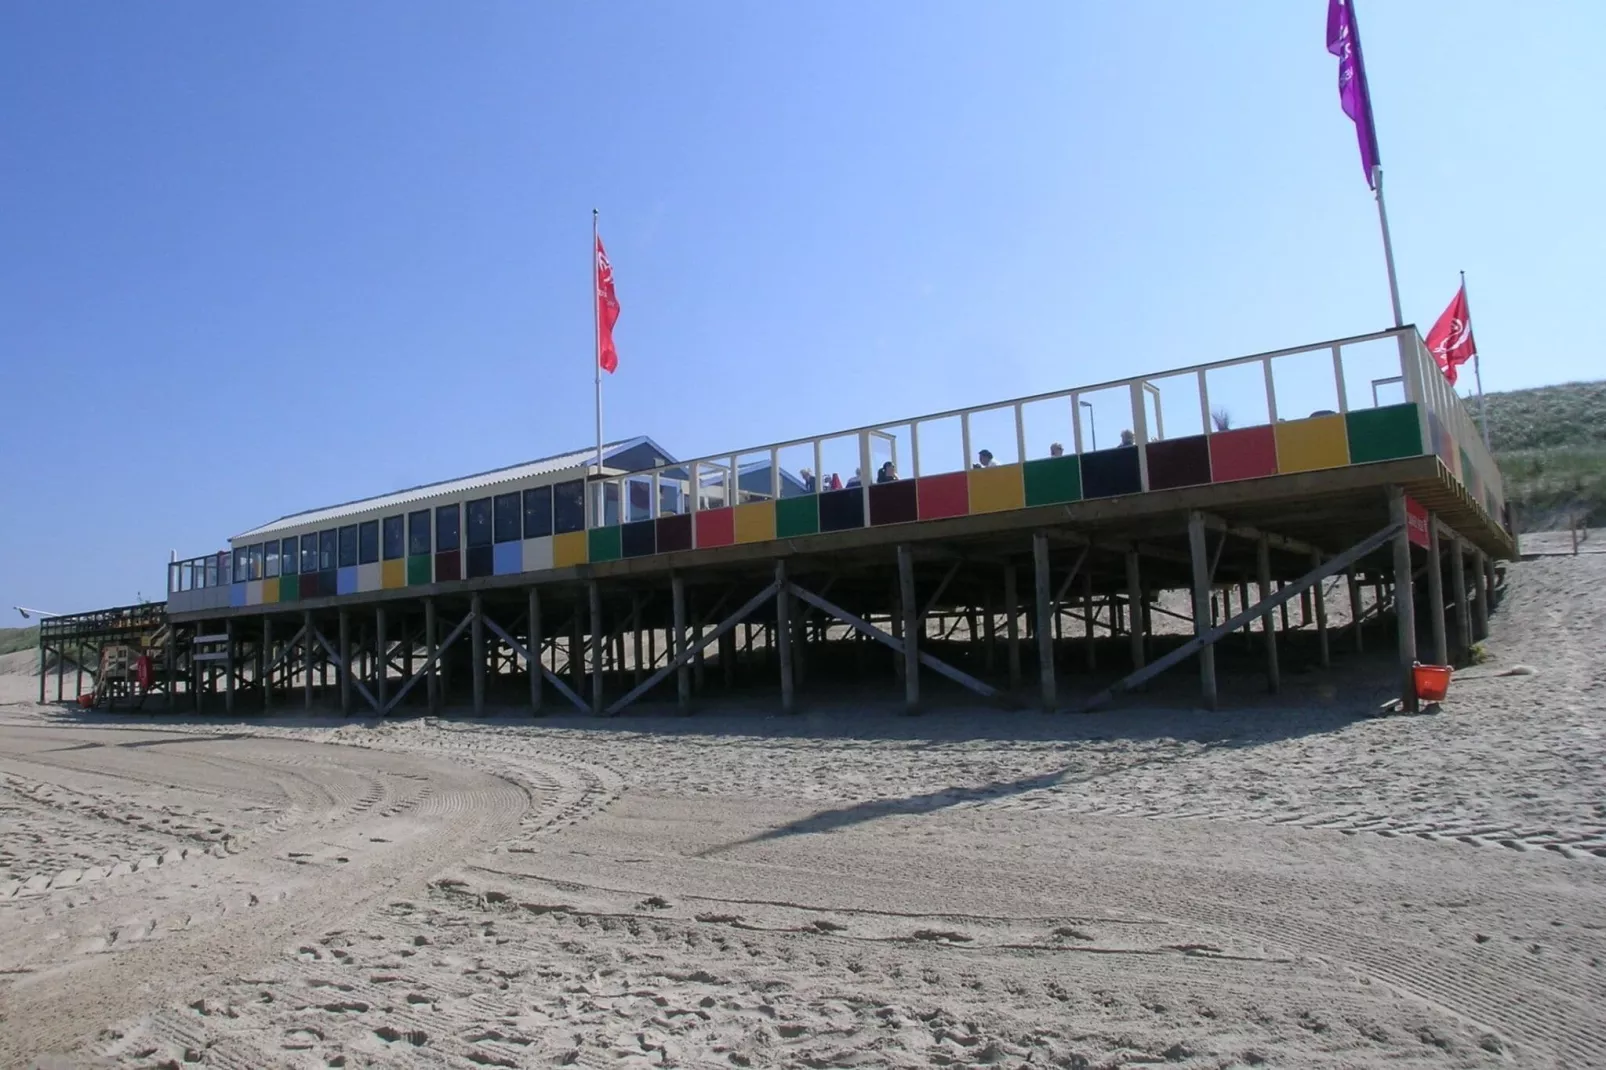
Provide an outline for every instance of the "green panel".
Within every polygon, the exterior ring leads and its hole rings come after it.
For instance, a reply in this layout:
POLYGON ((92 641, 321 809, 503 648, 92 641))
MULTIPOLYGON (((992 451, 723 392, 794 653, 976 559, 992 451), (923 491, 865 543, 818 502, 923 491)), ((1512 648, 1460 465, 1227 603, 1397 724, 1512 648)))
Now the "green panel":
POLYGON ((431 555, 415 555, 407 558, 407 569, 406 580, 408 585, 426 585, 431 583, 433 579, 432 559, 431 555))
POLYGON ((783 497, 776 502, 776 538, 786 538, 819 533, 818 495, 811 494, 792 497, 783 497))
POLYGON ((1355 410, 1347 414, 1347 433, 1351 463, 1364 463, 1419 455, 1423 453, 1421 432, 1417 405, 1412 402, 1378 408, 1355 410))
POLYGON ((1029 507, 1055 503, 1077 501, 1082 498, 1081 476, 1079 457, 1072 455, 1028 461, 1024 466, 1025 504, 1029 507))
POLYGON ((588 558, 591 563, 616 560, 622 558, 622 529, 617 526, 592 529, 588 532, 588 558))
POLYGON ((300 596, 299 589, 299 574, 290 574, 281 576, 279 583, 279 599, 281 603, 299 600, 300 596))

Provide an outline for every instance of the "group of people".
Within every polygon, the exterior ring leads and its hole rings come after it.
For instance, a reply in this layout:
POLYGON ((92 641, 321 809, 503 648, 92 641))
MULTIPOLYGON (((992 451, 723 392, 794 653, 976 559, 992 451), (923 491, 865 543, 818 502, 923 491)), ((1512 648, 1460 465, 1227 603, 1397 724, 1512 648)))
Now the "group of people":
MULTIPOLYGON (((825 480, 822 488, 820 481, 809 468, 802 468, 799 473, 807 492, 843 490, 862 486, 860 470, 856 468, 853 476, 844 484, 837 473, 832 473, 825 480)), ((876 470, 875 483, 886 483, 898 481, 900 477, 893 462, 888 460, 876 470)), ((972 468, 983 469, 995 467, 996 463, 993 453, 984 447, 977 455, 978 459, 972 468)), ((1062 457, 1065 452, 1062 442, 1052 442, 1049 448, 1049 457, 1062 457)), ((1121 434, 1121 446, 1133 446, 1135 441, 1133 431, 1125 430, 1121 434)))

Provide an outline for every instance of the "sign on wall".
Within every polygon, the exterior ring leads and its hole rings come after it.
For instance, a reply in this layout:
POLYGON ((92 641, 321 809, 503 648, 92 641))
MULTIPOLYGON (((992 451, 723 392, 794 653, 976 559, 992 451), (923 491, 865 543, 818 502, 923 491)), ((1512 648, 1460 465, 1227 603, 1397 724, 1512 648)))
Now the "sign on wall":
POLYGON ((1405 500, 1408 537, 1412 544, 1425 548, 1430 547, 1429 527, 1430 521, 1427 509, 1408 495, 1405 500))

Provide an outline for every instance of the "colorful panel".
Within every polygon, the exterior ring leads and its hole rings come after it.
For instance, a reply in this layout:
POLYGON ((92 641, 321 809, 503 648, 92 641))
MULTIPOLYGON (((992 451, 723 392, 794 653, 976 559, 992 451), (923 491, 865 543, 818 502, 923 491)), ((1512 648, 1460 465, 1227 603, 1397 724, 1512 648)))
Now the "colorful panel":
POLYGON ((337 595, 339 591, 338 571, 334 569, 319 571, 318 587, 320 596, 327 597, 337 595))
POLYGON ((1340 467, 1349 463, 1345 417, 1337 414, 1278 423, 1274 426, 1279 473, 1284 474, 1340 467))
POLYGON ((962 471, 920 478, 917 482, 918 515, 921 520, 947 518, 967 515, 969 511, 969 482, 967 473, 962 471))
POLYGON ((358 566, 352 565, 339 568, 336 572, 335 592, 338 596, 358 593, 358 566))
POLYGON ((584 530, 564 533, 552 536, 553 567, 567 567, 588 563, 588 535, 584 530))
POLYGON ((689 513, 658 517, 657 522, 657 551, 663 553, 689 550, 693 547, 692 530, 692 518, 689 513))
POLYGON ((464 554, 467 578, 477 578, 490 576, 494 574, 494 545, 470 546, 464 554))
POLYGON ((919 518, 918 509, 917 486, 914 480, 899 480, 872 485, 869 489, 870 522, 872 526, 912 522, 919 518))
POLYGON ((622 556, 622 537, 621 527, 616 526, 590 529, 587 534, 588 558, 590 562, 602 562, 616 560, 622 556))
POLYGON ((1206 436, 1198 435, 1152 442, 1147 447, 1149 490, 1158 490, 1211 483, 1210 447, 1206 436))
POLYGON ((864 496, 861 486, 837 491, 826 492, 819 495, 819 527, 822 532, 864 527, 864 496))
POLYGON ((508 541, 495 544, 493 551, 493 571, 495 575, 510 575, 523 571, 523 545, 521 541, 508 541))
POLYGON ((263 601, 262 592, 262 581, 249 581, 246 585, 246 605, 250 606, 261 605, 263 601))
POLYGON ((232 607, 244 607, 247 603, 246 596, 247 583, 235 583, 230 585, 228 606, 232 607))
POLYGON ((1025 502, 1026 506, 1034 506, 1076 501, 1082 498, 1082 482, 1080 458, 1074 455, 1037 459, 1024 464, 1024 480, 1025 502))
POLYGON ((722 508, 702 511, 693 514, 695 523, 695 544, 697 548, 728 546, 735 543, 734 512, 732 508, 722 508))
POLYGON ((750 543, 774 540, 777 531, 776 503, 772 501, 760 501, 737 506, 734 512, 734 522, 735 538, 737 543, 750 543))
POLYGON ((382 570, 379 561, 358 565, 358 592, 370 592, 382 589, 382 570))
POLYGON ((304 599, 311 599, 321 596, 320 574, 315 572, 300 574, 299 598, 304 599))
POLYGON ((1134 446, 1123 446, 1081 454, 1082 489, 1084 498, 1091 499, 1138 493, 1142 490, 1142 482, 1138 448, 1134 446))
POLYGON ((408 586, 429 585, 433 579, 433 556, 425 554, 409 556, 406 560, 406 581, 408 586))
POLYGON ((788 538, 816 534, 820 530, 818 494, 782 498, 775 504, 776 538, 788 538))
POLYGON ((1275 432, 1271 426, 1265 425, 1218 432, 1208 436, 1212 481, 1221 482, 1270 476, 1277 474, 1277 457, 1275 432))
POLYGON ((277 604, 280 600, 280 578, 271 578, 262 581, 262 604, 277 604))
POLYGON ((278 596, 278 602, 294 602, 300 599, 300 576, 296 574, 282 576, 279 581, 278 596))
POLYGON ((522 571, 529 572, 546 570, 554 567, 553 537, 549 536, 524 539, 522 543, 522 571))
POLYGON ((969 509, 971 513, 984 513, 1023 508, 1025 500, 1022 465, 1010 465, 971 469, 968 474, 968 493, 969 509))
POLYGON ((627 558, 647 556, 656 553, 656 523, 652 519, 624 524, 621 529, 621 555, 627 558))
POLYGON ((1464 449, 1457 447, 1457 453, 1459 464, 1460 479, 1464 486, 1471 488, 1475 482, 1476 476, 1469 456, 1464 449))
POLYGON ((381 589, 398 589, 407 586, 407 562, 404 558, 381 562, 381 589))
POLYGON ((437 552, 434 557, 434 578, 436 583, 457 581, 462 579, 462 567, 460 550, 437 552))
POLYGON ((1351 411, 1345 416, 1350 462, 1357 464, 1419 455, 1423 452, 1418 407, 1413 402, 1383 407, 1351 411))

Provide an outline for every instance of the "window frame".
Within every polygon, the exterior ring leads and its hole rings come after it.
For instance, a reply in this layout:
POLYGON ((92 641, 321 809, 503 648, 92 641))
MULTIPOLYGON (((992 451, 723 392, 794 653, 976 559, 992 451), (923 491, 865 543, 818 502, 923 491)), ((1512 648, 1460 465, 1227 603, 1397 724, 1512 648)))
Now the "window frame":
POLYGON ((241 583, 249 581, 249 552, 245 552, 241 551, 233 554, 231 571, 233 583, 241 583))
POLYGON ((432 509, 413 510, 406 514, 407 540, 407 557, 430 556, 434 551, 434 518, 432 509), (417 549, 420 534, 422 536, 423 550, 417 549))
POLYGON ((560 534, 586 530, 587 524, 587 501, 586 486, 583 478, 550 484, 553 500, 553 534, 560 534))
POLYGON ((337 528, 336 568, 356 567, 359 560, 359 525, 351 524, 337 528))
POLYGON ((276 538, 264 542, 264 579, 274 579, 279 577, 280 541, 276 538))
POLYGON ((462 512, 461 503, 454 503, 434 507, 434 541, 436 554, 459 551, 462 547, 462 512), (451 518, 449 539, 443 535, 444 529, 442 523, 447 516, 451 518))
POLYGON ((379 527, 379 519, 371 519, 358 523, 358 565, 375 564, 380 560, 379 527))
POLYGON ((404 559, 407 555, 406 517, 404 513, 382 518, 380 539, 381 559, 385 561, 404 559), (390 553, 392 529, 394 524, 394 539, 395 553, 390 553))
POLYGON ((329 572, 336 570, 338 529, 326 529, 318 533, 318 563, 320 572, 329 572))
POLYGON ((522 492, 522 501, 523 537, 527 539, 553 535, 553 500, 551 484, 528 488, 522 492), (532 524, 532 514, 538 518, 538 523, 532 524))
POLYGON ((301 567, 300 571, 301 575, 315 574, 319 571, 318 567, 319 557, 319 533, 315 531, 306 533, 300 536, 301 546, 301 567))
POLYGON ((523 520, 522 503, 522 495, 517 490, 493 496, 492 541, 497 544, 519 541, 522 537, 523 520))
POLYGON ((299 536, 290 536, 281 540, 281 576, 299 575, 299 536), (288 554, 284 551, 285 544, 290 544, 291 548, 288 554))
POLYGON ((492 545, 494 540, 494 499, 488 496, 469 500, 464 503, 463 518, 463 545, 469 548, 480 548, 492 545))

